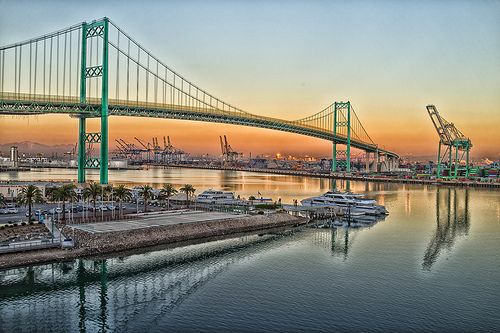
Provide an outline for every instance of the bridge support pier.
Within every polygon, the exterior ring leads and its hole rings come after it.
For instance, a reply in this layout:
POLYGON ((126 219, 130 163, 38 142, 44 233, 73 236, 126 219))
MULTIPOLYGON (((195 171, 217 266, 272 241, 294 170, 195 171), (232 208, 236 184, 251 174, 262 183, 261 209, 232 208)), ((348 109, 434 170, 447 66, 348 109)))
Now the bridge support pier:
POLYGON ((370 172, 370 152, 366 151, 365 156, 365 172, 368 173, 370 172))
POLYGON ((398 167, 397 163, 397 159, 396 159, 393 157, 389 157, 390 165, 389 169, 391 170, 389 171, 393 171, 398 167))
POLYGON ((374 151, 374 160, 372 165, 372 169, 371 171, 375 173, 378 172, 378 168, 380 159, 380 156, 377 150, 375 153, 374 151))

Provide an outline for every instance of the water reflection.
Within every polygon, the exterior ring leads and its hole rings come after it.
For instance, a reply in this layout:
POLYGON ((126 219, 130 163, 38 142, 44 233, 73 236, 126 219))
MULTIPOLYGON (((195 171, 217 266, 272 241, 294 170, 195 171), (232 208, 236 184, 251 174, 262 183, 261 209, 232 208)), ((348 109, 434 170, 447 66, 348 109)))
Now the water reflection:
POLYGON ((65 263, 14 269, 0 272, 0 331, 10 331, 23 330, 99 332, 118 331, 148 331, 171 310, 233 263, 249 259, 252 254, 260 250, 259 244, 272 248, 281 244, 270 240, 282 239, 280 235, 251 235, 242 237, 141 254, 102 260, 80 260, 65 263))
POLYGON ((77 282, 79 289, 79 298, 78 307, 79 311, 78 314, 79 332, 86 332, 85 318, 86 320, 86 308, 85 285, 85 270, 84 265, 82 260, 78 260, 78 265, 77 278, 77 282))
POLYGON ((451 251, 455 242, 457 237, 468 235, 470 227, 469 200, 469 189, 443 188, 438 188, 436 194, 436 230, 428 245, 423 258, 422 268, 429 271, 436 261, 443 249, 451 251))
POLYGON ((356 238, 361 231, 369 229, 379 222, 384 220, 386 217, 366 216, 354 217, 348 218, 344 217, 328 220, 317 220, 312 226, 316 230, 314 234, 314 243, 330 250, 332 255, 332 256, 342 258, 344 261, 348 259, 349 250, 356 238))
POLYGON ((109 328, 107 324, 108 308, 107 309, 108 299, 107 290, 108 286, 108 282, 107 265, 106 260, 101 261, 101 270, 100 275, 101 279, 100 284, 100 314, 99 319, 100 327, 99 332, 106 332, 109 328))

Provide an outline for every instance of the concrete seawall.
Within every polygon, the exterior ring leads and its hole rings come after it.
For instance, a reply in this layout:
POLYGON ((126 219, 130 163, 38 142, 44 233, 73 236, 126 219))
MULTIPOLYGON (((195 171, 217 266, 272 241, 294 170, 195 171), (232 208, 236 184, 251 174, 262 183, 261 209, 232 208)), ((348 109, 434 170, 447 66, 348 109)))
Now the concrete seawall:
POLYGON ((75 230, 75 244, 77 250, 81 250, 86 254, 107 253, 127 250, 135 248, 141 248, 196 239, 206 238, 231 234, 287 226, 297 226, 306 222, 306 219, 295 217, 285 213, 249 216, 248 217, 202 222, 153 227, 149 228, 105 233, 90 233, 79 230, 75 230))
POLYGON ((77 258, 88 257, 156 246, 161 245, 193 240, 209 239, 213 237, 285 227, 293 227, 307 223, 307 218, 295 217, 285 213, 277 213, 275 214, 250 216, 203 222, 171 225, 123 231, 100 233, 92 233, 72 228, 68 226, 64 227, 63 233, 72 236, 74 232, 75 248, 70 250, 57 249, 33 251, 0 255, 0 269, 18 266, 70 260, 77 258))

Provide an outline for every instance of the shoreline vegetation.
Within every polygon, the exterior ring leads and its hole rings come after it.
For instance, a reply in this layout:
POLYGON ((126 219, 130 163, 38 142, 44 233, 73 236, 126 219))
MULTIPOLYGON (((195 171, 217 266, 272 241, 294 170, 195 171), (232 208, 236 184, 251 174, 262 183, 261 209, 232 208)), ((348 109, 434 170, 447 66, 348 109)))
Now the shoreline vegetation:
POLYGON ((275 213, 263 215, 257 215, 202 222, 197 222, 113 232, 99 233, 92 233, 72 228, 68 226, 63 226, 63 233, 74 236, 75 245, 74 249, 52 249, 0 254, 0 269, 12 268, 21 266, 66 261, 81 258, 89 258, 137 250, 149 251, 156 247, 164 245, 181 246, 186 242, 192 241, 199 242, 210 241, 221 237, 230 236, 238 237, 238 234, 273 230, 277 228, 293 228, 307 223, 308 219, 290 215, 286 213, 275 213))

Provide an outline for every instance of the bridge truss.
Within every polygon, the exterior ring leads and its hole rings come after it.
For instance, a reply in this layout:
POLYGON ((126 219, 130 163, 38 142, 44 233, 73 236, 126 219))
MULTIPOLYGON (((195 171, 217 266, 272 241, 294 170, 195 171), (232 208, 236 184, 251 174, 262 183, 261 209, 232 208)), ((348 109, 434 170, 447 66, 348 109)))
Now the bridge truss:
POLYGON ((379 148, 370 137, 356 114, 350 102, 336 102, 316 114, 296 120, 286 120, 252 114, 242 110, 214 96, 179 74, 158 59, 108 18, 103 18, 89 23, 85 22, 39 37, 22 42, 0 47, 0 114, 26 115, 55 113, 66 114, 79 119, 78 154, 78 182, 85 182, 85 169, 100 168, 100 182, 105 185, 108 181, 108 116, 126 116, 164 118, 234 124, 264 128, 300 134, 327 140, 333 142, 332 173, 341 170, 351 172, 350 156, 352 147, 366 151, 368 171, 370 154, 374 153, 373 164, 376 170, 380 156, 393 162, 399 157, 396 153, 379 148), (86 123, 87 118, 100 118, 100 132, 87 132, 86 123), (100 144, 99 156, 88 156, 86 146, 100 144), (337 145, 343 145, 346 149, 340 149, 337 145))

